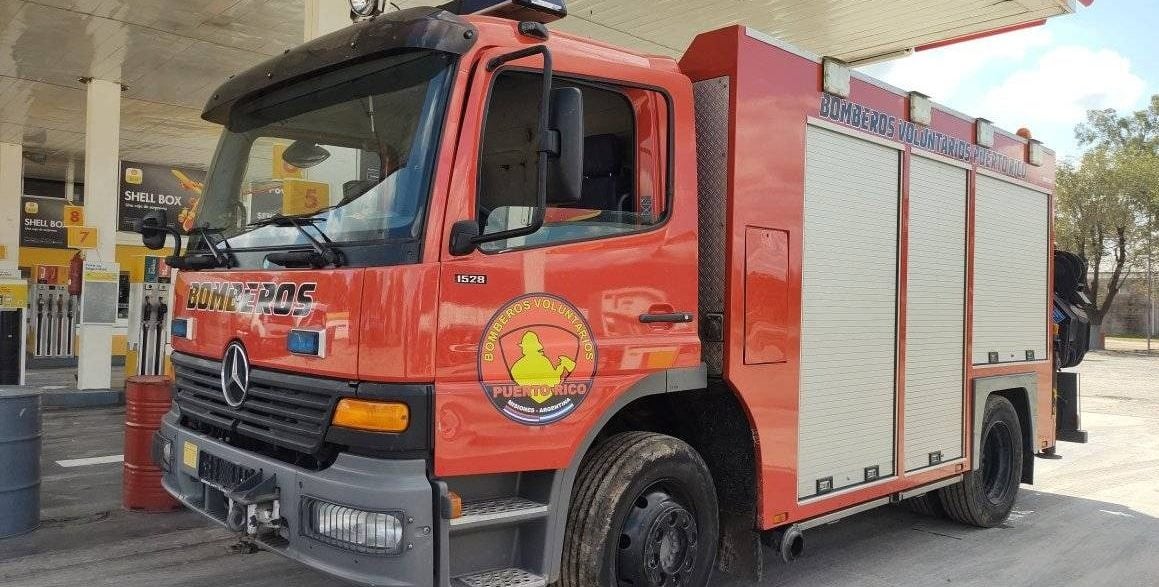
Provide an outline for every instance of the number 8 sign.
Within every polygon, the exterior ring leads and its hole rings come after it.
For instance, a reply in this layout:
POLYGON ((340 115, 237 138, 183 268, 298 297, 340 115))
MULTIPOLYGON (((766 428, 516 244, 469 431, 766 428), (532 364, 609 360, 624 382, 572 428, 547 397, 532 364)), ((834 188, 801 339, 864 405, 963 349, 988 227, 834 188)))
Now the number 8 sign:
POLYGON ((83 206, 67 205, 64 208, 64 226, 69 227, 80 227, 84 226, 85 215, 83 206))

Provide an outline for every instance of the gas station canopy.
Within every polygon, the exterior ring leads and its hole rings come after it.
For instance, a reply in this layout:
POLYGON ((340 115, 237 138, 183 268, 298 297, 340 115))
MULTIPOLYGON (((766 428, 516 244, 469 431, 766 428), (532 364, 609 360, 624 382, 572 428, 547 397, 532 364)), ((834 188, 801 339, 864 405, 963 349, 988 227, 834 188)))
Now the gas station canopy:
MULTIPOLYGON (((23 144, 25 176, 60 179, 70 158, 80 168, 85 138, 85 78, 119 81, 123 86, 120 155, 123 159, 198 167, 209 160, 216 140, 216 128, 200 120, 200 111, 211 91, 230 74, 246 69, 302 41, 306 7, 315 1, 319 10, 348 11, 346 0, 3 0, 0 4, 0 143, 23 144)), ((1075 11, 1075 0, 632 0, 574 0, 568 3, 569 16, 552 27, 651 53, 678 56, 699 32, 740 23, 819 54, 833 56, 855 63, 895 57, 940 44, 1042 23, 1045 19, 1075 11)), ((405 8, 430 2, 399 0, 393 4, 405 8)))

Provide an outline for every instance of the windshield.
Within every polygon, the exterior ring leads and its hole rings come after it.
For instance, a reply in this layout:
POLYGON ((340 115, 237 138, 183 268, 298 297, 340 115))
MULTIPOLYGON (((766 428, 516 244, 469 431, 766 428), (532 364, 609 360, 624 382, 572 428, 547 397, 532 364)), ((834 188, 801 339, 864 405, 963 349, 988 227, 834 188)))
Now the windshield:
MULTIPOLYGON (((361 64, 304 81, 259 98, 235 110, 225 128, 208 175, 202 201, 182 223, 186 230, 205 228, 218 233, 238 256, 240 266, 266 264, 265 255, 241 255, 246 251, 263 252, 310 247, 310 237, 292 223, 268 221, 288 216, 304 219, 312 236, 320 233, 339 246, 371 246, 383 253, 383 240, 416 243, 422 231, 438 136, 442 121, 453 56, 433 51, 413 51, 361 64)), ((386 264, 391 255, 349 253, 350 264, 386 264)))

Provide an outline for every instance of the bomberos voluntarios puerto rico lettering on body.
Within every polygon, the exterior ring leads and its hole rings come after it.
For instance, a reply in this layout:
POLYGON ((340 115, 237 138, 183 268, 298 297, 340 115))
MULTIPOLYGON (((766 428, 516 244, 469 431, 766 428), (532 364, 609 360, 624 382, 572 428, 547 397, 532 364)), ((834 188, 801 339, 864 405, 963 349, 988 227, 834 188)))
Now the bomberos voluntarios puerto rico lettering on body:
POLYGON ((823 119, 859 129, 885 138, 898 141, 908 145, 966 162, 1023 180, 1027 177, 1027 164, 1023 161, 1007 156, 989 149, 874 109, 828 93, 822 93, 819 112, 823 119))

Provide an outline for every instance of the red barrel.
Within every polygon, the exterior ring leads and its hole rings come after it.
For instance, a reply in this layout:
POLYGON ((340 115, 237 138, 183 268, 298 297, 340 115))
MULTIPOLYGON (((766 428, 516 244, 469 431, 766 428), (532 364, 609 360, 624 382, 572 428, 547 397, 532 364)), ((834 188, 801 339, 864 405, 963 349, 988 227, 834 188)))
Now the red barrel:
POLYGON ((137 511, 162 512, 179 509, 181 505, 162 488, 162 472, 152 459, 152 445, 154 433, 159 429, 163 416, 169 411, 171 403, 171 380, 161 376, 135 376, 127 379, 125 395, 126 413, 123 477, 123 504, 126 509, 137 511))

